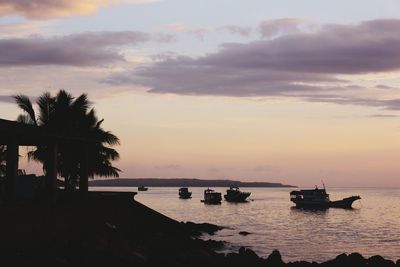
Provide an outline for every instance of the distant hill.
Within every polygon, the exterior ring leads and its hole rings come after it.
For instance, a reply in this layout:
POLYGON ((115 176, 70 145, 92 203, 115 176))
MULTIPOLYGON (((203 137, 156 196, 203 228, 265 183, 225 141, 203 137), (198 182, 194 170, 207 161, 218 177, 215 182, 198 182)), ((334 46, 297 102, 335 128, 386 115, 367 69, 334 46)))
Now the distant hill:
POLYGON ((111 179, 95 180, 89 181, 89 186, 103 186, 130 187, 136 187, 141 185, 145 186, 154 187, 179 187, 183 186, 194 187, 227 187, 231 186, 246 187, 297 187, 290 185, 284 185, 280 183, 262 182, 244 182, 232 180, 206 180, 191 178, 137 178, 133 179, 129 178, 120 178, 118 179, 111 179))

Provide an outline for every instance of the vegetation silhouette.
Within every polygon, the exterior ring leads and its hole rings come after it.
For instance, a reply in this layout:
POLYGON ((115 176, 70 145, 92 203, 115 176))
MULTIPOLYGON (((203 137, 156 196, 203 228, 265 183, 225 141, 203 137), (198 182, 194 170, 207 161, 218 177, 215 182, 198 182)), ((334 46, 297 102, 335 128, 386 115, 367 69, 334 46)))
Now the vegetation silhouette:
POLYGON ((6 164, 5 166, 6 160, 6 146, 1 145, 0 148, 0 177, 3 176, 5 176, 6 172, 6 164))
MULTIPOLYGON (((61 90, 54 96, 47 92, 43 93, 36 101, 38 108, 37 115, 29 97, 22 95, 14 95, 15 103, 25 112, 17 117, 17 121, 27 124, 41 126, 47 130, 61 134, 65 136, 73 136, 80 135, 95 141, 83 145, 67 143, 59 143, 57 160, 58 168, 58 174, 65 179, 65 189, 68 190, 75 188, 79 181, 80 171, 80 157, 85 154, 85 149, 87 149, 88 163, 88 175, 91 177, 97 176, 112 177, 118 177, 121 170, 113 166, 111 162, 119 158, 119 153, 111 147, 120 143, 118 137, 113 134, 109 131, 104 130, 101 125, 104 120, 99 120, 94 109, 86 94, 82 94, 76 98, 64 90, 61 90)), ((39 144, 36 148, 28 152, 28 159, 37 161, 42 163, 45 172, 47 165, 47 146, 39 144)))

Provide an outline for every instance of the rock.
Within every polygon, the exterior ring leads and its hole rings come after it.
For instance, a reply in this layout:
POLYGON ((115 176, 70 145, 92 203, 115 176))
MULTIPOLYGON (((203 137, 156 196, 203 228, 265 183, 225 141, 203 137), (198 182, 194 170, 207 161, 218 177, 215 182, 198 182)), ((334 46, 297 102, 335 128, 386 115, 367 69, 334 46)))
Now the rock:
POLYGON ((348 255, 344 253, 339 255, 334 259, 321 264, 323 266, 340 266, 359 267, 365 267, 366 265, 366 260, 361 254, 357 253, 353 253, 349 255, 348 255))
POLYGON ((246 236, 252 233, 245 231, 240 231, 239 234, 240 235, 246 236))
POLYGON ((348 254, 347 261, 349 266, 356 267, 364 267, 366 264, 366 260, 361 254, 357 253, 353 253, 349 255, 348 254))
POLYGON ((221 249, 225 246, 226 242, 224 241, 219 241, 208 239, 210 240, 200 240, 199 238, 199 242, 203 243, 206 247, 210 249, 217 250, 221 249))
POLYGON ((396 266, 394 262, 389 260, 384 259, 382 256, 376 255, 367 259, 368 266, 371 267, 394 267, 396 266))
POLYGON ((198 236, 202 234, 200 233, 206 233, 210 235, 214 235, 215 233, 216 232, 223 229, 223 227, 216 225, 207 223, 203 223, 199 224, 191 222, 186 222, 184 225, 191 231, 194 236, 198 236))
POLYGON ((238 253, 229 253, 225 256, 224 265, 225 266, 233 266, 237 265, 240 261, 240 257, 238 253))
POLYGON ((254 251, 250 249, 246 249, 245 251, 245 255, 248 259, 252 259, 252 260, 256 261, 260 260, 260 258, 254 251))
POLYGON ((238 260, 233 263, 236 264, 240 266, 259 266, 262 264, 263 260, 263 259, 258 256, 254 251, 250 249, 246 249, 245 247, 241 247, 238 254, 239 256, 238 260))
POLYGON ((331 260, 328 261, 321 264, 323 266, 347 266, 347 262, 348 258, 347 254, 344 253, 337 255, 335 259, 331 260))
POLYGON ((283 266, 285 265, 282 259, 280 252, 278 250, 274 250, 268 257, 265 262, 267 263, 267 266, 272 266, 276 267, 279 266, 283 266))
POLYGON ((305 261, 299 261, 295 262, 287 263, 286 265, 290 267, 309 267, 318 266, 318 263, 312 262, 312 263, 305 261))

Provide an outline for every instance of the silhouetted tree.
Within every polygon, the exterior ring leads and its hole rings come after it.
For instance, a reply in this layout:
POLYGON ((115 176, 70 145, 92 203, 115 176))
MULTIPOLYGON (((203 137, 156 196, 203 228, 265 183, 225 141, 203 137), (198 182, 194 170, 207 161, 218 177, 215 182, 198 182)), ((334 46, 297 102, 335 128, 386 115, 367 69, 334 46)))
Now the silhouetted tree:
MULTIPOLYGON (((88 150, 88 168, 90 176, 109 176, 118 177, 120 170, 112 165, 111 162, 119 158, 118 152, 114 149, 110 147, 119 144, 119 139, 112 133, 104 130, 101 126, 103 120, 98 120, 94 110, 85 93, 75 98, 64 90, 60 90, 55 97, 46 92, 39 97, 36 102, 38 109, 38 116, 36 114, 31 101, 27 96, 21 95, 14 96, 16 103, 25 113, 18 116, 17 121, 28 124, 40 126, 51 131, 62 134, 65 136, 80 136, 88 138, 95 142, 88 142, 86 146, 88 150)), ((58 153, 57 162, 59 175, 65 179, 65 188, 67 189, 76 185, 79 180, 80 166, 80 157, 83 153, 83 145, 60 143, 58 147, 58 153)), ((45 171, 47 165, 46 163, 47 147, 42 145, 28 152, 28 158, 41 162, 45 171)))

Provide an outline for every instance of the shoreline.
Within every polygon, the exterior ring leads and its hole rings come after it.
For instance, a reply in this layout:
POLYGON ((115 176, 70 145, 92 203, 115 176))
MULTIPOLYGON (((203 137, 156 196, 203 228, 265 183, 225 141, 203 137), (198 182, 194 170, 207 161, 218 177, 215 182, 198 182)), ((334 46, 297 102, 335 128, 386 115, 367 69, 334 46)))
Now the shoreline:
POLYGON ((11 207, 0 206, 1 211, 5 215, 0 222, 2 237, 0 241, 0 266, 187 266, 291 266, 295 267, 310 266, 375 266, 379 267, 400 266, 400 259, 396 263, 378 256, 366 258, 357 253, 339 255, 334 259, 321 263, 301 261, 284 263, 279 252, 275 250, 266 258, 262 258, 250 249, 242 247, 236 252, 224 254, 215 252, 224 245, 224 241, 203 240, 198 237, 203 233, 207 233, 211 236, 223 227, 207 223, 199 224, 188 222, 178 222, 134 200, 132 193, 113 193, 91 192, 87 200, 83 203, 75 198, 66 197, 61 199, 56 208, 35 204, 23 205, 11 207))
POLYGON ((119 178, 115 179, 100 179, 89 181, 89 187, 136 187, 140 186, 153 187, 180 187, 184 186, 189 187, 225 187, 236 186, 241 187, 276 188, 297 188, 297 186, 291 185, 286 185, 281 183, 275 182, 246 182, 234 180, 222 179, 209 179, 187 178, 119 178))

